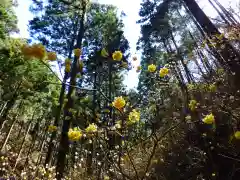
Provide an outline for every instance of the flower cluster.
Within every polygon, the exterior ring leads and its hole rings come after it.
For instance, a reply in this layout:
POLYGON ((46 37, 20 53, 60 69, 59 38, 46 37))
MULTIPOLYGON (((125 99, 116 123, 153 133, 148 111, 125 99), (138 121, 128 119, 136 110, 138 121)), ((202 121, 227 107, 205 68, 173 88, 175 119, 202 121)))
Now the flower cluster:
POLYGON ((27 58, 36 58, 42 60, 44 59, 46 55, 46 51, 45 47, 41 44, 34 44, 31 46, 27 45, 23 45, 21 49, 23 55, 27 58))
POLYGON ((122 109, 125 105, 126 103, 122 96, 118 97, 117 96, 113 102, 112 101, 113 107, 115 107, 117 109, 122 109))
POLYGON ((55 52, 48 52, 47 55, 47 59, 51 61, 55 61, 57 58, 57 56, 55 52))
POLYGON ((215 122, 215 118, 213 114, 212 113, 207 115, 203 118, 202 122, 203 121, 205 124, 213 124, 215 122))
MULTIPOLYGON (((166 65, 164 67, 159 70, 159 76, 162 78, 166 76, 167 74, 168 76, 169 70, 166 65)), ((155 72, 157 68, 156 65, 152 64, 150 65, 148 65, 148 71, 152 73, 154 73, 155 72)))
POLYGON ((152 64, 148 66, 148 71, 152 73, 156 71, 156 65, 152 64))
POLYGON ((160 69, 159 74, 160 77, 166 77, 164 76, 168 75, 169 71, 169 69, 165 67, 164 67, 160 69))
POLYGON ((68 137, 70 141, 77 141, 81 139, 82 135, 82 131, 78 128, 75 127, 74 129, 69 129, 68 133, 68 137))
POLYGON ((91 133, 89 134, 93 133, 96 133, 97 131, 97 127, 98 129, 97 124, 96 126, 93 122, 92 124, 88 124, 90 125, 85 129, 86 133, 91 133))
POLYGON ((140 119, 140 112, 139 112, 134 109, 133 108, 132 112, 129 113, 127 124, 130 125, 137 123, 140 119))
POLYGON ((115 51, 112 55, 113 60, 117 61, 121 61, 123 56, 121 51, 115 51))
POLYGON ((71 71, 71 61, 68 57, 66 60, 65 58, 65 72, 68 73, 71 71))

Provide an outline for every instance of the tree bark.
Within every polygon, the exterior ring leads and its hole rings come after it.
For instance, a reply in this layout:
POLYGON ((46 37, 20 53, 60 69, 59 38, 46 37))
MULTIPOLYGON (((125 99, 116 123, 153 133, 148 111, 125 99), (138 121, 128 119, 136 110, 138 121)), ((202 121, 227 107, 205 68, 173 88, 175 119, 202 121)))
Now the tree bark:
POLYGON ((188 83, 194 82, 193 81, 193 79, 191 74, 187 66, 184 62, 184 60, 181 55, 178 47, 174 38, 173 34, 171 32, 170 34, 171 38, 177 52, 177 56, 180 60, 182 64, 182 65, 184 68, 186 75, 186 79, 187 77, 188 83))
POLYGON ((233 25, 238 25, 239 23, 230 12, 226 10, 227 9, 223 7, 221 3, 217 0, 214 0, 215 2, 219 7, 228 19, 233 25))
POLYGON ((214 4, 211 0, 208 0, 209 2, 217 12, 222 19, 222 21, 223 19, 225 23, 229 26, 230 25, 229 21, 225 18, 224 14, 222 14, 219 10, 214 4))
POLYGON ((2 116, 0 116, 0 126, 2 126, 8 115, 8 113, 14 105, 17 99, 18 95, 18 90, 20 89, 22 82, 21 80, 17 86, 12 97, 10 101, 8 101, 5 109, 2 116))
MULTIPOLYGON (((78 62, 77 64, 79 58, 75 56, 74 59, 70 76, 70 82, 71 86, 69 86, 67 98, 68 98, 68 101, 65 107, 64 114, 64 121, 63 123, 61 136, 59 149, 58 153, 56 169, 57 173, 57 180, 61 180, 63 178, 64 174, 65 167, 66 161, 66 156, 69 151, 69 147, 68 132, 71 124, 71 120, 67 120, 66 117, 67 115, 71 116, 69 109, 73 107, 73 99, 71 98, 72 92, 73 94, 74 87, 76 84, 76 76, 78 67, 77 66, 78 62)), ((80 26, 77 39, 77 43, 75 48, 80 48, 81 50, 82 41, 84 33, 84 22, 86 10, 86 3, 85 5, 83 1, 83 6, 82 13, 80 22, 80 26)))
POLYGON ((17 165, 22 152, 23 148, 24 145, 28 134, 29 134, 29 130, 30 132, 32 122, 30 121, 28 124, 27 130, 23 140, 20 148, 18 154, 14 167, 14 171, 17 165))
MULTIPOLYGON (((235 83, 238 89, 240 88, 240 83, 239 85, 238 80, 240 77, 240 56, 236 50, 228 43, 226 38, 223 38, 223 41, 217 41, 216 44, 216 48, 219 54, 222 56, 223 60, 219 59, 218 59, 223 67, 228 71, 235 73, 235 83)), ((195 0, 183 0, 186 5, 192 14, 209 38, 213 37, 217 35, 222 35, 206 15, 198 5, 195 0)))
MULTIPOLYGON (((57 108, 54 122, 54 126, 58 127, 61 114, 61 112, 63 105, 65 92, 66 86, 66 82, 68 78, 68 73, 65 73, 63 80, 63 81, 59 98, 59 104, 57 108)), ((48 164, 50 164, 51 159, 53 154, 54 146, 53 140, 55 139, 57 134, 56 132, 52 132, 49 143, 48 148, 47 155, 45 161, 45 165, 48 164)), ((79 19, 77 17, 77 20, 74 29, 74 34, 72 38, 71 45, 70 43, 68 58, 71 59, 72 55, 73 48, 78 24, 79 19)))

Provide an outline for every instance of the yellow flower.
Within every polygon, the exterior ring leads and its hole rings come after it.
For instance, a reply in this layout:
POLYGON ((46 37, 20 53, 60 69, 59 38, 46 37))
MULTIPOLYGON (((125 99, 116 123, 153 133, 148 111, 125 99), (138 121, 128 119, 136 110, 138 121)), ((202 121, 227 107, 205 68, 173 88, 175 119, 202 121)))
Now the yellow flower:
POLYGON ((73 129, 69 129, 68 133, 68 137, 70 141, 77 141, 82 137, 82 133, 81 130, 77 129, 79 128, 75 128, 73 129))
POLYGON ((137 66, 136 72, 140 72, 141 70, 141 66, 137 66))
POLYGON ((135 110, 131 110, 133 111, 129 113, 127 124, 130 125, 135 123, 139 121, 140 119, 140 112, 139 112, 134 109, 135 110))
POLYGON ((169 73, 169 69, 165 67, 164 67, 160 69, 159 74, 160 77, 164 77, 169 73))
POLYGON ((90 125, 84 130, 88 133, 93 133, 97 132, 97 124, 96 126, 93 122, 92 124, 88 124, 90 125))
POLYGON ((109 54, 105 48, 104 47, 101 51, 101 56, 106 58, 107 56, 108 58, 109 54))
POLYGON ((240 131, 236 131, 234 134, 234 137, 239 140, 240 140, 240 131))
POLYGON ((32 48, 31 47, 27 45, 23 45, 21 49, 22 53, 26 58, 30 58, 32 55, 32 48))
POLYGON ((156 71, 156 66, 153 64, 152 64, 148 66, 148 71, 152 73, 156 71))
POLYGON ((39 59, 42 60, 43 60, 46 54, 46 50, 44 46, 41 44, 35 44, 31 46, 27 45, 23 45, 23 47, 21 49, 23 55, 28 58, 34 57, 39 59))
POLYGON ((71 65, 71 59, 67 58, 65 60, 65 65, 71 65))
POLYGON ((133 61, 137 61, 137 57, 135 55, 133 58, 133 61))
POLYGON ((48 128, 48 132, 55 132, 57 129, 57 127, 53 125, 49 125, 48 128))
POLYGON ((65 72, 69 73, 71 70, 71 65, 67 64, 66 66, 65 64, 65 72))
POLYGON ((112 101, 113 107, 114 107, 118 109, 122 109, 125 105, 126 103, 122 96, 118 97, 117 96, 113 102, 112 101))
POLYGON ((44 59, 45 55, 46 57, 46 51, 45 47, 41 44, 36 44, 32 45, 32 49, 31 47, 32 51, 31 49, 32 53, 31 51, 32 56, 41 60, 44 59))
POLYGON ((57 58, 57 56, 55 52, 49 52, 47 53, 48 59, 48 60, 53 61, 55 61, 57 58))
POLYGON ((82 53, 81 49, 77 48, 78 49, 74 49, 74 54, 76 57, 80 57, 81 53, 82 53))
POLYGON ((194 111, 195 110, 197 105, 197 101, 195 100, 191 100, 189 104, 189 107, 191 111, 194 111))
POLYGON ((202 121, 207 124, 213 124, 215 121, 214 115, 212 113, 210 114, 205 116, 202 121))
POLYGON ((115 51, 112 55, 113 60, 117 61, 121 61, 122 60, 122 56, 123 56, 121 51, 115 51))

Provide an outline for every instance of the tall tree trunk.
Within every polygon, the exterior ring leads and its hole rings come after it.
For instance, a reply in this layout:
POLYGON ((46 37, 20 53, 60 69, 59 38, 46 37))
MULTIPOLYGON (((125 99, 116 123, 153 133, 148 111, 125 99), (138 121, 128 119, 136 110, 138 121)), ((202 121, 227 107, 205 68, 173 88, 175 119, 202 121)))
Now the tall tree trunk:
POLYGON ((217 12, 219 15, 229 27, 230 24, 229 21, 225 18, 224 13, 223 15, 211 0, 208 0, 209 2, 217 12))
MULTIPOLYGON (((199 31, 204 39, 206 40, 207 44, 211 44, 210 40, 208 39, 210 38, 206 32, 204 30, 200 24, 195 18, 189 9, 186 5, 187 4, 183 3, 184 8, 186 9, 187 13, 189 13, 192 18, 193 21, 199 31)), ((222 56, 219 51, 217 51, 214 47, 210 46, 207 47, 213 52, 211 53, 210 54, 215 57, 222 66, 227 66, 224 64, 226 64, 222 56)), ((211 24, 211 21, 207 18, 210 22, 211 24)))
MULTIPOLYGON (((59 98, 59 105, 57 107, 54 123, 54 126, 58 127, 61 114, 62 107, 63 107, 65 91, 66 87, 66 82, 68 78, 68 73, 65 73, 64 76, 63 81, 59 98)), ((45 161, 45 165, 48 164, 50 164, 51 159, 53 154, 54 146, 53 140, 56 138, 57 132, 52 132, 48 146, 48 149, 45 161)), ((74 29, 74 36, 72 37, 72 41, 70 45, 69 50, 68 58, 71 59, 72 55, 73 48, 75 40, 76 33, 79 21, 79 19, 77 18, 74 29)))
MULTIPOLYGON (((87 171, 88 175, 91 175, 93 171, 92 167, 93 151, 93 143, 89 143, 87 146, 88 152, 92 152, 90 153, 88 153, 87 156, 86 165, 87 163, 87 171)), ((93 91, 93 99, 92 104, 93 108, 92 112, 93 110, 93 118, 92 122, 96 121, 96 97, 97 99, 96 95, 96 91, 93 91)), ((94 83, 93 81, 94 87, 92 88, 96 89, 97 87, 97 66, 96 62, 97 64, 97 59, 95 59, 94 76, 94 81, 93 79, 94 83)))
POLYGON ((14 117, 9 129, 9 130, 6 137, 5 136, 5 140, 3 140, 3 145, 1 147, 1 151, 4 149, 7 143, 9 138, 14 126, 18 119, 19 111, 21 109, 23 102, 22 100, 21 102, 18 109, 18 115, 17 113, 15 117, 14 117))
MULTIPOLYGON (((198 50, 198 46, 197 42, 193 36, 190 30, 188 30, 188 32, 190 36, 193 41, 194 46, 194 50, 195 48, 197 52, 198 50)), ((201 64, 199 64, 197 59, 194 60, 196 61, 194 61, 198 68, 200 73, 202 74, 203 77, 205 74, 202 69, 200 65, 201 64)), ((177 12, 180 17, 183 18, 181 14, 177 8, 177 12)), ((184 24, 186 28, 187 30, 188 28, 188 27, 185 21, 184 24)), ((206 70, 207 70, 204 62, 203 65, 206 70)))
POLYGON ((188 83, 194 82, 193 81, 193 79, 191 74, 187 66, 184 62, 184 60, 181 54, 180 53, 179 49, 174 38, 173 34, 171 33, 170 33, 172 41, 174 45, 177 52, 177 56, 180 60, 184 68, 186 75, 186 79, 187 77, 188 83))
MULTIPOLYGON (((220 55, 223 57, 224 61, 222 61, 219 59, 222 66, 227 70, 229 70, 235 73, 235 83, 238 89, 240 88, 240 83, 239 85, 238 80, 240 77, 240 57, 239 55, 233 47, 229 44, 225 38, 224 37, 223 41, 217 41, 216 43, 216 47, 220 55)), ((221 34, 218 30, 206 15, 198 5, 195 0, 183 0, 190 11, 206 34, 211 38, 217 35, 220 36, 221 34)))
POLYGON ((20 89, 22 82, 21 80, 17 86, 12 97, 10 101, 8 101, 8 102, 2 116, 0 118, 0 127, 3 126, 4 120, 5 122, 8 114, 8 113, 14 105, 16 100, 18 96, 18 90, 20 89))
POLYGON ((6 102, 1 106, 0 115, 1 116, 4 110, 7 105, 8 102, 6 102))
POLYGON ((196 52, 197 53, 199 58, 200 58, 201 62, 202 63, 204 67, 207 72, 210 72, 212 68, 211 67, 208 61, 204 61, 203 58, 205 56, 203 56, 201 51, 198 47, 197 41, 196 40, 193 36, 191 32, 189 30, 189 34, 194 43, 195 48, 196 52))
POLYGON ((218 0, 214 0, 215 2, 219 7, 228 19, 228 21, 229 21, 234 25, 240 24, 239 23, 230 12, 226 10, 226 8, 222 6, 222 5, 218 0))
MULTIPOLYGON (((184 79, 182 75, 180 69, 179 71, 178 63, 176 60, 176 66, 175 64, 174 72, 178 81, 180 87, 183 93, 184 93, 186 92, 187 88, 185 84, 184 79)), ((173 50, 171 49, 171 45, 169 49, 167 45, 167 40, 163 40, 162 42, 164 46, 164 47, 168 54, 171 54, 173 50)))
POLYGON ((31 120, 28 124, 27 131, 26 132, 23 140, 22 143, 18 152, 18 154, 14 167, 14 171, 16 167, 20 158, 23 148, 24 145, 26 140, 27 136, 28 135, 31 128, 32 121, 31 120))
POLYGON ((40 121, 43 117, 42 117, 38 119, 37 123, 36 123, 34 128, 33 129, 34 131, 32 135, 31 142, 30 146, 29 147, 28 151, 26 155, 26 160, 24 164, 25 167, 28 163, 29 158, 30 154, 35 150, 33 150, 34 148, 36 143, 36 139, 38 138, 39 129, 39 125, 40 121))
POLYGON ((42 141, 40 143, 40 148, 38 152, 39 152, 39 154, 36 165, 38 167, 41 163, 42 158, 43 154, 42 151, 43 151, 46 140, 47 135, 48 133, 47 134, 47 129, 46 129, 43 136, 42 141))
MULTIPOLYGON (((74 56, 74 59, 71 72, 70 75, 70 85, 68 90, 68 94, 67 96, 68 100, 64 110, 64 119, 63 123, 61 136, 58 154, 57 161, 56 169, 57 173, 57 180, 61 180, 63 178, 65 167, 66 160, 66 156, 69 151, 69 147, 68 132, 71 124, 71 120, 66 119, 66 116, 72 116, 69 111, 69 109, 73 107, 73 100, 71 97, 74 90, 74 86, 76 85, 76 76, 78 68, 77 66, 79 58, 80 57, 74 56)), ((86 3, 87 2, 83 1, 83 6, 81 18, 80 22, 80 26, 77 38, 77 43, 75 48, 80 48, 81 50, 82 41, 84 33, 84 22, 86 10, 86 3)))
POLYGON ((1 151, 3 151, 7 143, 9 138, 14 126, 18 119, 17 120, 17 116, 15 117, 14 118, 12 122, 9 130, 7 135, 3 141, 3 144, 1 148, 1 151))

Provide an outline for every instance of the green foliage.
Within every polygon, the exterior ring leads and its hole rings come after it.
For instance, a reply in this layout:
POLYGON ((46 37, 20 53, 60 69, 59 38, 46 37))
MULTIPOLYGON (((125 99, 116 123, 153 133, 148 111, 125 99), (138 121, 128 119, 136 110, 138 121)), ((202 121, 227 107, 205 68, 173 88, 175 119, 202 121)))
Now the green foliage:
POLYGON ((16 6, 13 2, 15 2, 12 0, 1 0, 0 5, 0 44, 2 43, 2 39, 5 39, 9 34, 10 33, 17 32, 17 18, 15 14, 14 13, 13 7, 16 6))

